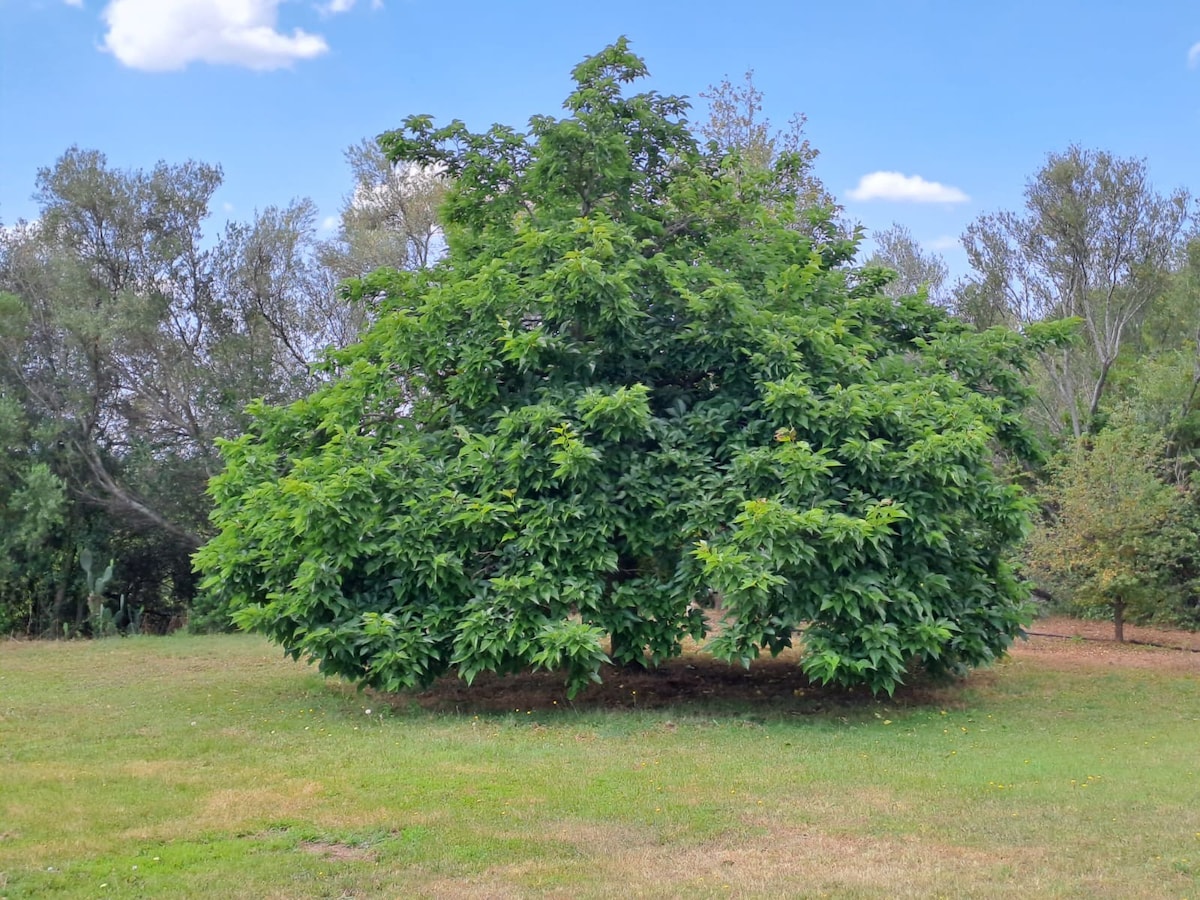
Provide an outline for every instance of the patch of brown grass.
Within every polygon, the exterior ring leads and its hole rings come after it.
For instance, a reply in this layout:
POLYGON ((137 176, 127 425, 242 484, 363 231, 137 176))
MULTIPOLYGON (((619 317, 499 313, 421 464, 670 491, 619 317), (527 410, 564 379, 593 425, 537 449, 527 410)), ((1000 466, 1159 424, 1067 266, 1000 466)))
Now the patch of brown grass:
POLYGON ((300 851, 332 861, 364 861, 375 862, 378 855, 368 847, 351 845, 336 841, 315 840, 302 842, 297 846, 300 851))
POLYGON ((152 780, 170 785, 185 784, 205 784, 208 777, 198 771, 194 765, 181 760, 148 760, 142 759, 124 762, 118 765, 117 770, 120 774, 140 780, 152 780))
POLYGON ((1170 673, 1200 673, 1200 634, 1134 626, 1126 626, 1126 638, 1146 643, 1117 643, 1112 638, 1112 626, 1105 623, 1060 617, 1039 619, 1030 629, 1032 633, 1028 640, 1016 642, 1010 654, 1015 658, 1042 661, 1064 670, 1082 670, 1100 668, 1123 668, 1146 669, 1170 673))
POLYGON ((691 845, 665 844, 653 833, 591 824, 583 828, 566 822, 550 834, 572 847, 574 859, 567 865, 559 858, 496 866, 467 879, 434 879, 414 889, 417 896, 444 898, 589 897, 621 896, 634 898, 827 896, 914 897, 955 896, 956 886, 972 885, 974 896, 1010 896, 1020 888, 1016 879, 1017 866, 1038 865, 1027 848, 1000 848, 984 851, 919 838, 865 837, 785 823, 766 817, 747 820, 745 829, 691 845), (978 894, 979 885, 992 885, 992 891, 978 894), (605 887, 595 887, 598 872, 605 887))
POLYGON ((270 786, 218 790, 210 794, 192 820, 200 830, 209 829, 235 831, 245 822, 273 818, 279 820, 302 820, 312 818, 313 811, 322 804, 323 786, 317 782, 302 780, 278 781, 270 786))

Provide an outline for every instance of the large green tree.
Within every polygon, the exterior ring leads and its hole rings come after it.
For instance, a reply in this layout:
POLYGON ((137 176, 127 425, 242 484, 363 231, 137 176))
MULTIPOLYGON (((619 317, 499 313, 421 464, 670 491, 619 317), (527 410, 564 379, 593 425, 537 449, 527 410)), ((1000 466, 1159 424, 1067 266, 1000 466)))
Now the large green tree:
POLYGON ((806 671, 823 681, 890 691, 915 667, 954 673, 996 658, 1020 630, 1025 596, 1005 561, 1026 525, 1027 500, 994 471, 993 449, 1032 452, 1019 415, 1024 394, 1017 371, 1032 340, 1003 330, 976 333, 918 297, 890 298, 879 292, 886 275, 852 270, 853 241, 815 242, 784 176, 807 162, 787 153, 757 175, 695 140, 682 119, 685 101, 655 93, 625 94, 625 85, 646 74, 623 40, 577 66, 564 117, 535 116, 527 136, 500 125, 481 135, 417 115, 380 141, 390 158, 444 171, 455 180, 442 208, 448 254, 428 272, 378 271, 354 290, 388 298, 360 343, 330 358, 331 382, 291 407, 258 406, 250 433, 222 445, 227 467, 213 482, 217 536, 195 556, 206 587, 234 609, 237 621, 320 663, 322 670, 387 690, 418 686, 451 669, 463 677, 535 666, 565 670, 572 690, 597 677, 602 663, 655 664, 713 630, 712 653, 743 662, 800 641, 806 671))

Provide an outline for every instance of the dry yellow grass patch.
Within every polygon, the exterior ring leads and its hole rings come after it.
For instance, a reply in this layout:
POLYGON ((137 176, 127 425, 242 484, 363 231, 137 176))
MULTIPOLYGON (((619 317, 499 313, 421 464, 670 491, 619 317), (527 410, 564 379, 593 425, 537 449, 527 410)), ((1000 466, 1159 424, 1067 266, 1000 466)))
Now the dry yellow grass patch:
POLYGON ((235 830, 244 823, 270 818, 278 820, 300 820, 311 819, 314 812, 323 802, 323 787, 319 782, 304 780, 287 780, 269 786, 220 790, 210 794, 192 820, 195 826, 204 829, 235 830))
POLYGON ((436 879, 410 885, 414 896, 460 900, 475 898, 578 897, 668 898, 681 897, 869 897, 918 898, 963 896, 967 885, 971 896, 1010 897, 1020 894, 1018 871, 1035 863, 1024 850, 998 849, 987 852, 915 838, 869 838, 788 825, 766 818, 748 821, 746 831, 691 845, 665 844, 653 831, 564 823, 545 834, 570 846, 568 857, 495 866, 477 875, 460 879, 436 879), (992 886, 980 893, 980 885, 992 886))

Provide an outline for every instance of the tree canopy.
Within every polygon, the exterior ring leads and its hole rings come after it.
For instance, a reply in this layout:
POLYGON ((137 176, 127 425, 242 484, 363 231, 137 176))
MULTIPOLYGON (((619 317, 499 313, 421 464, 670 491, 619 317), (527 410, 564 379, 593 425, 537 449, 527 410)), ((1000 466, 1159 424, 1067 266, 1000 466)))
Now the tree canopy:
MULTIPOLYGON (((149 171, 117 169, 98 151, 72 148, 37 175, 39 219, 0 229, 0 437, 4 447, 0 484, 0 633, 74 634, 87 629, 87 598, 79 562, 84 549, 115 560, 111 604, 124 594, 131 610, 145 610, 147 627, 163 629, 184 612, 195 591, 190 555, 207 538, 207 481, 222 465, 212 441, 246 430, 245 406, 255 396, 282 404, 305 395, 324 377, 309 366, 327 346, 344 346, 356 337, 370 305, 348 303, 339 291, 341 277, 363 274, 384 263, 401 268, 422 264, 434 246, 433 199, 440 191, 437 175, 402 174, 356 147, 349 154, 357 186, 335 239, 319 242, 316 206, 307 199, 258 211, 249 223, 229 222, 220 234, 203 233, 212 197, 222 181, 220 168, 199 163, 159 164, 149 171)), ((191 607, 193 625, 206 619, 203 608, 191 607)))
POLYGON ((1094 426, 1118 356, 1163 288, 1163 280, 1182 255, 1192 211, 1191 197, 1181 189, 1164 196, 1152 188, 1144 161, 1071 146, 1066 152, 1050 154, 1044 166, 1026 185, 1024 215, 1008 212, 984 215, 971 224, 962 238, 974 275, 968 285, 963 311, 985 321, 1000 320, 1016 326, 1031 322, 1072 317, 1079 319, 1082 340, 1041 356, 1047 385, 1038 395, 1050 428, 1068 427, 1076 439, 1094 426))
POLYGON ((1029 556, 1033 573, 1049 585, 1066 588, 1080 609, 1106 609, 1112 613, 1117 641, 1123 641, 1126 614, 1151 616, 1171 589, 1172 563, 1181 553, 1171 540, 1195 546, 1196 533, 1187 531, 1185 493, 1166 478, 1162 435, 1153 430, 1122 422, 1076 443, 1056 461, 1045 489, 1046 514, 1030 537, 1029 556), (1181 529, 1186 541, 1178 540, 1181 529))
POLYGON ((357 296, 380 297, 378 317, 356 344, 327 358, 328 382, 290 406, 254 406, 249 433, 221 444, 226 467, 212 482, 216 536, 195 556, 205 588, 233 608, 235 619, 334 673, 386 691, 419 686, 450 670, 463 677, 537 667, 564 671, 572 692, 597 678, 603 661, 651 666, 679 653, 686 638, 705 639, 716 656, 741 663, 800 642, 804 669, 817 680, 890 692, 915 667, 953 674, 996 658, 1019 632, 1026 598, 1006 559, 1025 531, 1029 501, 998 475, 994 453, 1034 454, 1021 419, 1024 357, 1043 339, 999 329, 978 333, 917 296, 890 298, 881 293, 887 272, 853 267, 855 244, 817 226, 832 214, 797 203, 780 174, 808 163, 787 152, 762 171, 693 138, 682 98, 625 90, 647 70, 622 40, 578 65, 563 117, 536 116, 526 135, 500 125, 480 134, 415 115, 380 141, 390 160, 444 172, 454 179, 441 211, 448 253, 426 272, 378 271, 350 287, 357 296))

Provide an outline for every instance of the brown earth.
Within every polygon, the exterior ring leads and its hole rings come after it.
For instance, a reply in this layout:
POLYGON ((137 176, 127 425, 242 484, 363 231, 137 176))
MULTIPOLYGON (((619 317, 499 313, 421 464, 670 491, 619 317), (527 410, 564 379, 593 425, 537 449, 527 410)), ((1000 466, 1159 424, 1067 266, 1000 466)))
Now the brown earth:
POLYGON ((1029 629, 1029 639, 1016 644, 1010 653, 1017 658, 1053 658, 1055 665, 1066 668, 1101 667, 1151 668, 1166 671, 1195 672, 1200 675, 1200 633, 1129 625, 1125 626, 1126 643, 1120 644, 1114 640, 1113 626, 1109 623, 1060 617, 1048 617, 1036 621, 1029 629))
MULTIPOLYGON (((1115 645, 1112 623, 1063 617, 1045 617, 1037 620, 1029 629, 1031 635, 1056 635, 1100 641, 1115 645)), ((1126 642, 1134 645, 1145 644, 1185 649, 1200 653, 1200 632, 1170 630, 1126 624, 1125 629, 1126 642)))
MULTIPOLYGON (((528 713, 558 709, 619 709, 681 707, 695 713, 731 711, 800 715, 859 710, 877 702, 868 692, 825 688, 810 682, 799 669, 797 652, 789 651, 775 659, 764 657, 747 669, 719 662, 691 648, 684 655, 653 670, 626 670, 605 666, 602 683, 591 686, 569 701, 560 673, 529 672, 506 676, 480 675, 471 686, 451 675, 440 680, 429 690, 402 697, 378 697, 379 704, 415 702, 425 709, 452 712, 528 713)), ((1039 619, 1031 628, 1028 640, 1019 640, 1010 652, 1014 658, 1047 659, 1068 667, 1111 666, 1200 672, 1200 633, 1126 626, 1127 644, 1116 644, 1110 624, 1058 617, 1039 619)), ((938 682, 916 677, 889 700, 889 706, 958 705, 961 682, 938 682)))

